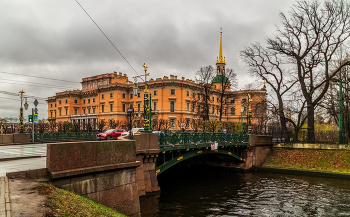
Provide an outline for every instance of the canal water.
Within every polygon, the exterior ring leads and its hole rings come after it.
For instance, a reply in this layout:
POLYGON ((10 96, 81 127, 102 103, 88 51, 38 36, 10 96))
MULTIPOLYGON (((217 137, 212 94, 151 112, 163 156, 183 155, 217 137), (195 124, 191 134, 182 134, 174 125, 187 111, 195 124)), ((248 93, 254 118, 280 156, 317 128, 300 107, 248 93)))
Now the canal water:
POLYGON ((200 169, 181 167, 174 169, 170 169, 162 174, 158 177, 159 185, 161 188, 161 194, 145 197, 141 199, 141 209, 142 217, 164 217, 171 216, 182 217, 227 216, 350 216, 350 181, 337 179, 290 175, 260 172, 256 172, 244 173, 224 170, 200 169))

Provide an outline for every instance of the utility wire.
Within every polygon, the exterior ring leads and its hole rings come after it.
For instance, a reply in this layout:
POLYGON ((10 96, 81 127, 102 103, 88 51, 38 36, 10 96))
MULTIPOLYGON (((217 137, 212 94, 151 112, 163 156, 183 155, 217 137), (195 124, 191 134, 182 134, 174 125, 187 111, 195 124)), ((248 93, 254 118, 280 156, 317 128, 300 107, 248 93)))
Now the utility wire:
POLYGON ((57 79, 53 78, 49 78, 40 76, 27 75, 15 73, 7 72, 0 72, 1 73, 8 74, 17 75, 31 77, 43 79, 45 79, 59 81, 67 82, 76 83, 80 83, 80 82, 65 80, 57 79))
POLYGON ((63 87, 59 87, 45 86, 41 85, 27 84, 16 83, 10 82, 4 82, 0 81, 0 83, 13 84, 23 85, 28 86, 32 86, 44 88, 56 88, 56 89, 58 88, 63 89, 67 89, 65 90, 70 89, 75 89, 73 88, 63 87))
MULTIPOLYGON (((47 100, 47 98, 34 96, 27 95, 23 95, 23 98, 31 98, 41 100, 47 100)), ((1 94, 4 94, 14 96, 20 96, 20 94, 18 93, 13 93, 5 91, 0 91, 1 94)))
POLYGON ((7 81, 18 82, 14 84, 23 84, 23 83, 35 85, 45 86, 55 88, 55 87, 58 88, 67 88, 72 89, 72 87, 63 86, 48 84, 38 83, 34 82, 22 81, 7 79, 1 79, 0 83, 9 83, 7 82, 1 82, 3 81, 7 81))
POLYGON ((1 98, 5 99, 14 100, 18 101, 18 99, 10 98, 4 97, 0 97, 1 98))
MULTIPOLYGON (((12 98, 4 97, 0 97, 0 99, 5 99, 12 100, 20 102, 20 99, 12 98)), ((40 101, 45 101, 46 103, 46 100, 40 99, 37 100, 40 101)), ((25 97, 24 96, 24 98, 25 98, 25 97)))
POLYGON ((128 61, 117 48, 113 43, 102 30, 92 18, 82 6, 78 1, 79 0, 76 0, 77 3, 92 21, 102 33, 112 45, 123 58, 129 65, 138 76, 144 81, 144 80, 137 72, 128 61))

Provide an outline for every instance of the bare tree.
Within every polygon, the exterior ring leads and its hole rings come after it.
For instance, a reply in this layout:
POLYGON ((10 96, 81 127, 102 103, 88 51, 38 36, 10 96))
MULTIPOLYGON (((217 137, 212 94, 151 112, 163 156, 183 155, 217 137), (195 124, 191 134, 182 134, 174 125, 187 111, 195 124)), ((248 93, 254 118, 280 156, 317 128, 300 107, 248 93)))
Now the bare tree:
POLYGON ((263 48, 259 43, 254 43, 251 47, 247 47, 239 53, 244 63, 249 67, 249 71, 251 75, 255 77, 259 80, 263 79, 273 91, 276 97, 277 101, 277 106, 273 105, 275 112, 279 116, 281 129, 286 141, 289 141, 286 124, 285 120, 293 121, 292 119, 288 119, 285 115, 284 107, 284 103, 285 97, 291 89, 297 82, 297 78, 293 77, 293 75, 287 70, 288 62, 281 57, 278 53, 270 49, 263 48))
POLYGON ((74 131, 76 132, 80 132, 81 128, 80 130, 80 123, 77 121, 73 121, 72 125, 73 124, 74 131))
POLYGON ((194 132, 198 132, 199 126, 201 121, 200 118, 196 117, 193 117, 190 122, 191 127, 194 132))
POLYGON ((160 130, 159 127, 160 129, 159 125, 159 121, 158 116, 157 118, 153 118, 152 121, 152 129, 155 130, 159 131, 160 130))
POLYGON ((4 119, 0 119, 0 134, 6 134, 7 130, 7 121, 4 119))
POLYGON ((201 93, 198 96, 199 100, 198 103, 200 107, 199 109, 201 113, 203 120, 209 120, 209 109, 211 101, 211 100, 210 96, 212 91, 211 89, 213 85, 212 81, 215 76, 215 73, 213 67, 209 65, 210 66, 201 67, 200 70, 195 73, 196 79, 196 83, 200 84, 202 87, 201 93))
POLYGON ((219 109, 219 121, 223 120, 222 119, 222 116, 224 112, 224 106, 227 105, 226 96, 230 93, 232 88, 237 87, 237 77, 236 79, 237 74, 235 73, 234 73, 233 69, 226 68, 226 69, 223 73, 223 75, 217 75, 216 78, 219 78, 220 83, 219 84, 219 104, 220 102, 219 109))
POLYGON ((315 0, 311 2, 307 1, 299 1, 295 4, 287 17, 284 13, 279 13, 282 20, 282 28, 277 28, 277 35, 271 38, 267 39, 268 48, 277 52, 285 57, 295 68, 301 90, 306 101, 307 110, 308 134, 308 142, 315 142, 314 121, 314 114, 315 108, 329 88, 330 81, 333 79, 343 66, 350 64, 349 61, 344 62, 335 69, 329 68, 334 54, 339 48, 350 36, 350 11, 349 2, 342 0, 334 0, 326 1, 322 4, 315 0))
POLYGON ((162 129, 166 134, 169 130, 170 126, 170 120, 168 119, 160 119, 161 124, 162 128, 162 129))
POLYGON ((57 125, 56 121, 52 120, 53 121, 49 121, 49 131, 53 132, 56 131, 57 125))
POLYGON ((106 125, 106 124, 105 120, 100 120, 98 123, 98 131, 101 132, 103 131, 106 125))
POLYGON ((112 129, 116 129, 120 123, 119 124, 119 120, 117 121, 113 120, 115 119, 110 119, 109 122, 109 128, 112 129))
POLYGON ((44 122, 41 120, 39 120, 39 122, 35 124, 34 125, 36 129, 35 132, 42 133, 43 133, 49 129, 49 124, 44 122))
MULTIPOLYGON (((330 83, 329 89, 325 95, 319 106, 326 112, 323 115, 324 122, 331 123, 336 123, 337 125, 341 124, 344 141, 346 144, 349 138, 350 128, 350 115, 349 117, 350 109, 350 85, 350 76, 349 78, 350 66, 344 66, 335 78, 330 83), (340 87, 342 87, 342 90, 340 94, 340 87), (339 120, 342 117, 340 124, 339 120)), ((340 64, 346 60, 350 60, 349 56, 346 52, 346 50, 341 48, 336 54, 336 58, 334 60, 335 67, 340 64)))

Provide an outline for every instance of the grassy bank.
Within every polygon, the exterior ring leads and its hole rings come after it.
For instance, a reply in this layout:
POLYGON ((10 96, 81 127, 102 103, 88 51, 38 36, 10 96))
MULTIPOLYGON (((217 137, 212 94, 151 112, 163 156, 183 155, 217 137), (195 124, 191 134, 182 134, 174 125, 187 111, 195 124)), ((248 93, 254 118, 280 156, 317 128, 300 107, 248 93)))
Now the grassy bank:
POLYGON ((290 169, 315 171, 326 172, 343 173, 350 174, 350 150, 321 150, 299 149, 279 149, 273 150, 269 156, 266 160, 263 166, 265 167, 290 169))
POLYGON ((50 213, 46 216, 56 216, 60 217, 73 216, 91 216, 116 217, 114 216, 121 217, 126 217, 126 216, 117 212, 110 208, 97 203, 88 198, 74 194, 74 193, 61 189, 55 187, 49 184, 43 184, 38 191, 42 194, 44 194, 48 196, 47 206, 52 209, 50 213))

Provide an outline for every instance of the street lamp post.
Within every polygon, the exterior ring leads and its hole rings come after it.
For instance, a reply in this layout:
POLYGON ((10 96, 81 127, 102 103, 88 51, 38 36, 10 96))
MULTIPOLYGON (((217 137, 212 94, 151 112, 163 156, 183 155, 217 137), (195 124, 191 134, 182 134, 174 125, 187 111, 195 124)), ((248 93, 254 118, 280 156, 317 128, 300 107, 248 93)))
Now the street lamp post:
POLYGON ((129 139, 131 140, 133 139, 132 126, 132 117, 134 113, 133 105, 131 104, 129 109, 127 109, 127 113, 130 118, 129 123, 129 139))
POLYGON ((252 118, 251 105, 252 99, 249 93, 248 95, 248 115, 247 119, 248 125, 248 134, 251 134, 252 130, 251 121, 252 123, 252 118))
MULTIPOLYGON (((144 131, 147 132, 152 132, 152 125, 151 120, 152 116, 151 109, 151 94, 150 94, 148 89, 147 88, 147 76, 149 76, 149 73, 147 73, 148 66, 145 65, 145 62, 142 66, 144 67, 145 75, 144 73, 145 79, 144 98, 144 131)), ((135 78, 134 76, 135 82, 135 86, 133 87, 134 95, 137 95, 138 91, 137 82, 137 77, 142 77, 140 76, 136 76, 135 78)))
POLYGON ((341 144, 343 144, 343 115, 342 111, 343 109, 343 105, 342 88, 342 83, 340 80, 339 85, 339 112, 338 116, 339 134, 338 143, 341 144))
MULTIPOLYGON (((23 99, 23 93, 26 93, 23 90, 18 93, 22 94, 20 96, 21 101, 20 114, 20 122, 19 133, 24 133, 23 118, 23 105, 22 107, 23 99)), ((28 107, 27 100, 24 105, 26 110, 27 110, 28 107)))
POLYGON ((242 134, 243 132, 243 117, 244 107, 241 107, 241 120, 242 134))
POLYGON ((38 112, 37 107, 38 103, 37 99, 35 99, 34 104, 34 106, 36 107, 32 108, 32 142, 35 142, 34 134, 35 132, 35 122, 39 121, 38 120, 38 112))

